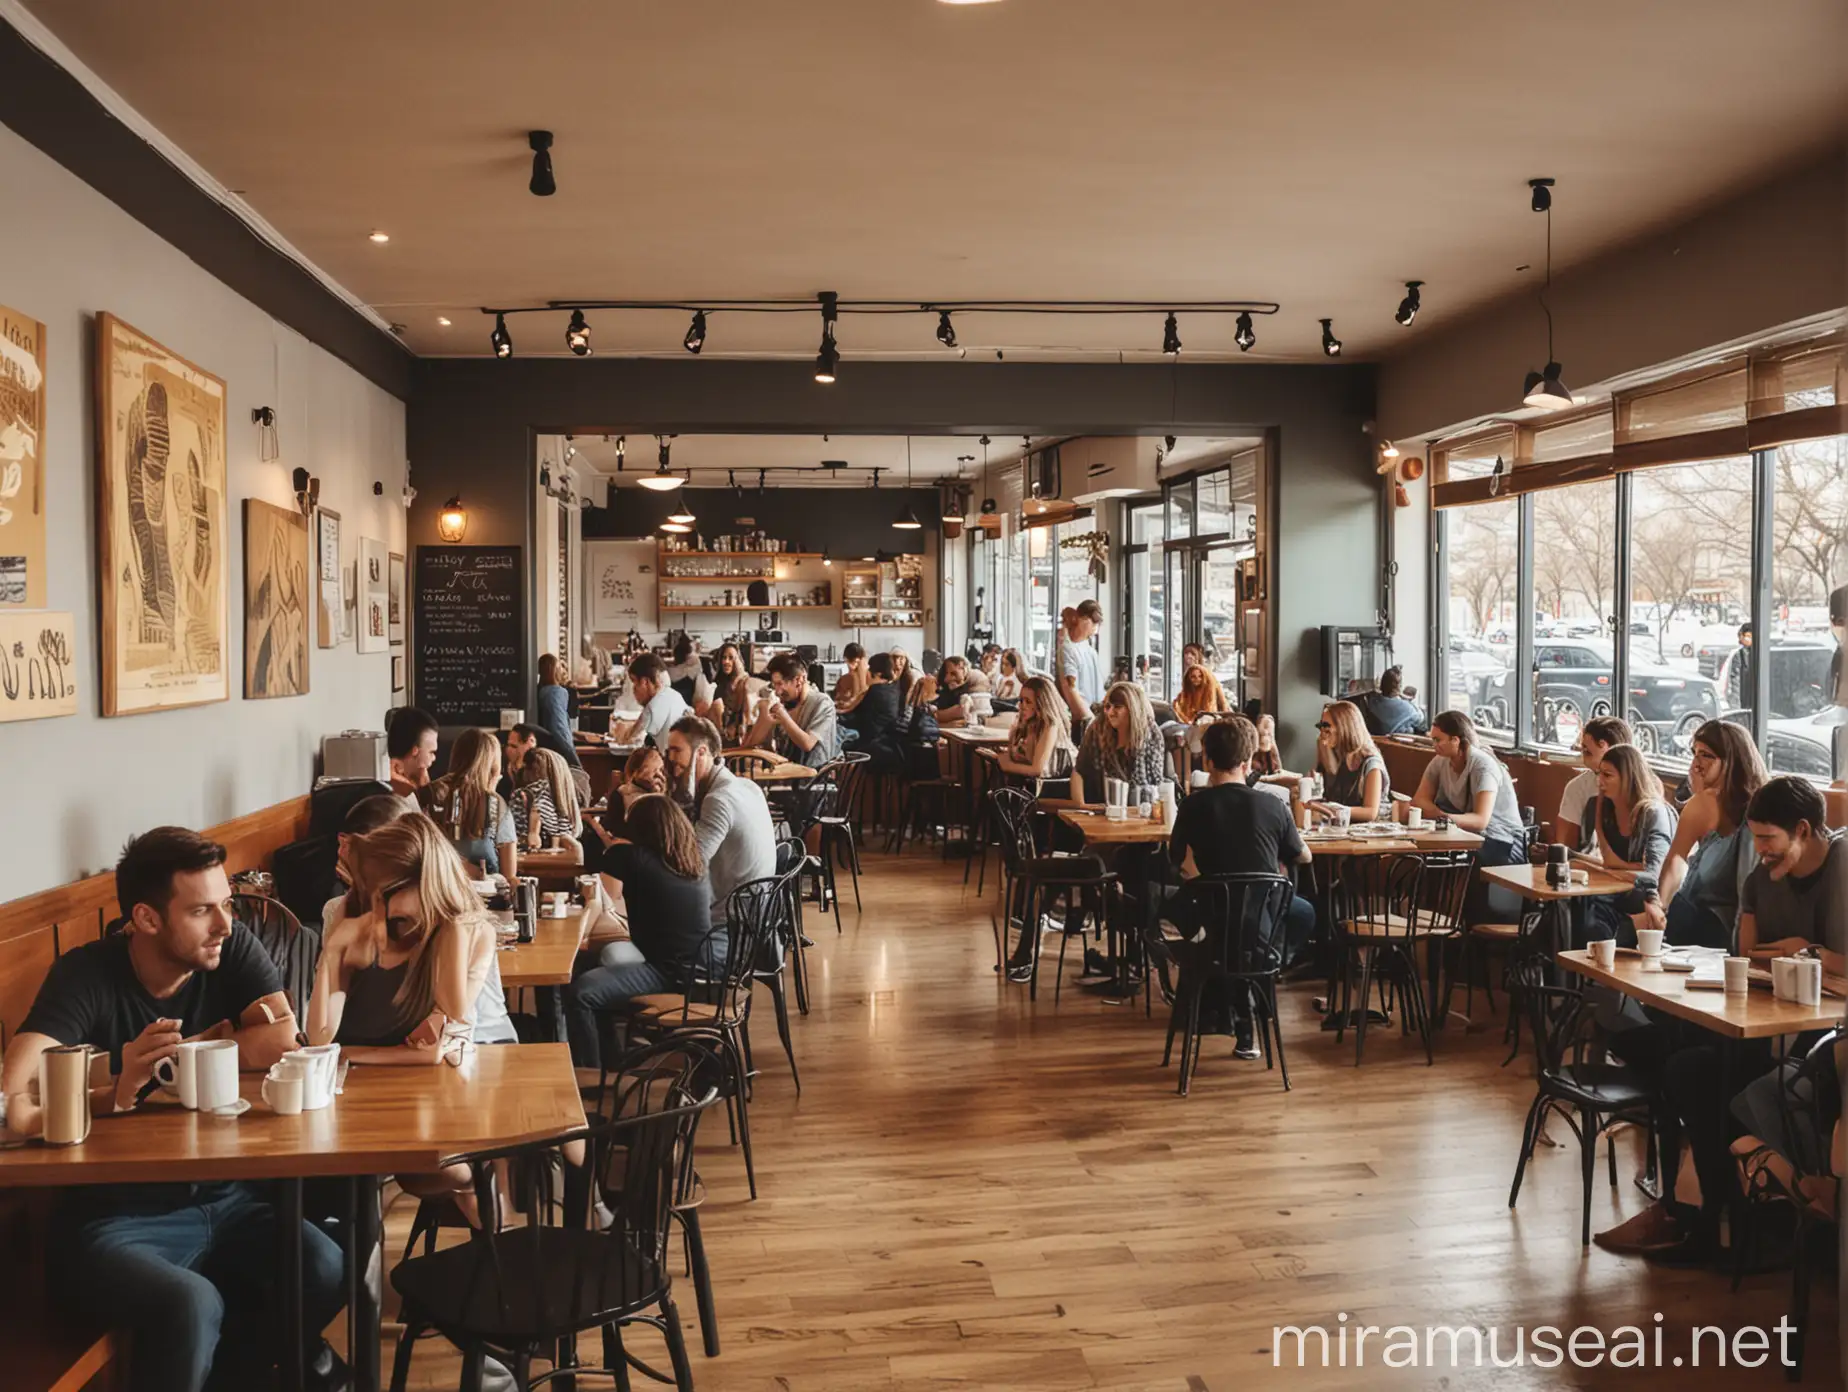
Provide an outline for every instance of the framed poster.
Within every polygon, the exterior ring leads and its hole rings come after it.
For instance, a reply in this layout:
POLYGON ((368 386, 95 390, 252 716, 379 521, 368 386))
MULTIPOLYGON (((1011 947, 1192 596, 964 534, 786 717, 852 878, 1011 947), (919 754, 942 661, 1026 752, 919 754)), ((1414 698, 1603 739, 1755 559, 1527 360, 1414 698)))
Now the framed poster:
POLYGON ((406 557, 397 553, 390 553, 388 558, 387 579, 387 627, 390 646, 399 647, 405 644, 406 622, 405 606, 406 596, 406 557))
POLYGON ((226 429, 225 383, 106 312, 97 319, 98 485, 102 714, 117 716, 228 700, 226 429))
POLYGON ((0 608, 40 609, 46 605, 46 488, 44 442, 46 409, 44 325, 0 305, 0 608))
POLYGON ((388 554, 384 543, 362 537, 359 542, 359 577, 357 621, 357 649, 362 653, 385 651, 389 645, 388 628, 388 554))
POLYGON ((343 596, 341 566, 341 515, 328 509, 318 509, 315 517, 316 613, 316 640, 320 648, 336 647, 341 641, 343 596))
POLYGON ((305 695, 309 689, 309 535, 307 519, 298 512, 254 499, 244 500, 244 698, 259 699, 305 695))
POLYGON ((391 658, 391 693, 394 697, 401 696, 405 689, 405 656, 401 654, 393 654, 391 658))
POLYGON ((342 575, 341 621, 341 638, 343 642, 353 640, 355 633, 355 617, 358 589, 357 580, 358 562, 344 564, 342 575))
POLYGON ((77 711, 77 666, 73 661, 73 617, 70 613, 16 612, 0 608, 0 723, 72 715, 77 711))
POLYGON ((589 630, 594 633, 626 633, 631 630, 649 631, 655 626, 657 598, 657 547, 655 541, 599 540, 584 543, 585 582, 588 590, 589 630))

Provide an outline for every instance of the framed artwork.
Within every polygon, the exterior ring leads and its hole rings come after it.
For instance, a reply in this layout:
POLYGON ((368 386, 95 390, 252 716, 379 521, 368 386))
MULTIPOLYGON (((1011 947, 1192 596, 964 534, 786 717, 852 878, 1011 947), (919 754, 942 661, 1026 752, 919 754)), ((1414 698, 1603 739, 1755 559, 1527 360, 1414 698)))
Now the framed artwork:
POLYGON ((302 696, 309 691, 309 532, 306 518, 298 512, 253 499, 244 502, 244 697, 250 699, 302 696))
POLYGON ((405 689, 405 658, 403 654, 393 654, 391 658, 391 693, 395 696, 401 696, 405 689))
POLYGON ((102 706, 104 716, 125 715, 229 700, 225 382, 179 357, 111 314, 97 319, 98 485, 102 706))
POLYGON ((355 635, 355 615, 357 603, 358 587, 357 582, 358 562, 344 565, 342 575, 341 623, 341 641, 352 641, 355 635))
POLYGON ((357 646, 360 653, 385 651, 389 645, 388 610, 389 605, 388 582, 389 556, 384 543, 362 537, 359 542, 359 577, 357 621, 357 646))
POLYGON ((341 614, 343 603, 341 560, 341 515, 328 509, 318 509, 315 518, 315 581, 316 643, 321 648, 332 648, 340 643, 342 636, 341 614))
POLYGON ((396 647, 404 646, 406 631, 406 557, 397 553, 390 553, 388 558, 387 581, 387 626, 390 645, 396 647))
POLYGON ((0 723, 76 714, 78 666, 73 662, 73 617, 70 613, 18 612, 0 608, 0 723))
POLYGON ((46 604, 46 489, 44 441, 46 410, 44 325, 0 305, 0 608, 42 609, 46 604))

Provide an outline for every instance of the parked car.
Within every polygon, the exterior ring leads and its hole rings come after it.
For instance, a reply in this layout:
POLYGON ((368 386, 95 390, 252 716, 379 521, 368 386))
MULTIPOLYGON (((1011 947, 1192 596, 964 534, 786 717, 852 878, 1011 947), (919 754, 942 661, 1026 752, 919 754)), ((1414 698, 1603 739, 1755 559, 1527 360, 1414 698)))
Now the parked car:
MULTIPOLYGON (((1831 706, 1829 671, 1836 648, 1828 638, 1791 636, 1774 638, 1770 645, 1768 748, 1772 767, 1781 772, 1804 772, 1832 778, 1831 726, 1817 724, 1815 719, 1831 706)), ((1735 715, 1743 724, 1750 694, 1744 691, 1743 649, 1735 649, 1721 669, 1719 681, 1729 719, 1735 715)))
POLYGON ((1448 705, 1466 711, 1473 711, 1480 706, 1484 682, 1507 672, 1513 653, 1505 649, 1499 654, 1484 640, 1452 634, 1448 639, 1447 652, 1448 705))
MULTIPOLYGON (((1586 641, 1537 643, 1532 675, 1537 735, 1543 743, 1570 745, 1586 719, 1612 713, 1617 705, 1613 688, 1613 653, 1609 644, 1586 641)), ((1720 714, 1719 690, 1714 680, 1637 659, 1632 655, 1629 709, 1640 747, 1650 752, 1685 749, 1698 725, 1720 714)), ((1489 725, 1507 729, 1514 706, 1513 671, 1485 683, 1481 707, 1489 725)))

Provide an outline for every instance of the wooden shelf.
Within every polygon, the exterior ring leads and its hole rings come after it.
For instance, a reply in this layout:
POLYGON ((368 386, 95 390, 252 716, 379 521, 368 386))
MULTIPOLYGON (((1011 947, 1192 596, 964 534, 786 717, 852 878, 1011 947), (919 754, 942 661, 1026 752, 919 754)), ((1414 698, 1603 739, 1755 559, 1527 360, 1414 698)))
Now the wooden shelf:
POLYGON ((741 558, 762 559, 822 559, 826 553, 760 552, 721 552, 672 549, 660 546, 659 550, 661 555, 680 557, 737 559, 741 558))
POLYGON ((656 605, 659 612, 684 613, 717 613, 721 614, 771 611, 780 613, 795 612, 799 613, 833 611, 834 605, 794 605, 771 603, 762 605, 656 605))

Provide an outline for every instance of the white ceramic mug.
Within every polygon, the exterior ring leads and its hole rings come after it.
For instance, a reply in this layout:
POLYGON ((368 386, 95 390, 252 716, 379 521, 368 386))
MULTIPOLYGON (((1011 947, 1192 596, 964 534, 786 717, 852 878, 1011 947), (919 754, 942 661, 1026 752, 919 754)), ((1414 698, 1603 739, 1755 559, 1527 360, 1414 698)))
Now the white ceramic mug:
POLYGON ((340 1049, 338 1044, 327 1044, 294 1050, 284 1055, 284 1061, 297 1064, 301 1067, 303 1080, 303 1110, 316 1110, 329 1106, 333 1100, 340 1049))
POLYGON ((1420 807, 1408 805, 1405 816, 1405 824, 1409 827, 1414 829, 1421 828, 1423 824, 1423 811, 1420 807))
POLYGON ((194 1054, 194 1084, 196 1108, 201 1111, 214 1111, 235 1106, 239 1100, 239 1063, 238 1044, 233 1040, 199 1041, 194 1054))
POLYGON ((204 1041, 188 1041, 181 1043, 175 1055, 156 1064, 152 1074, 163 1090, 175 1096, 183 1107, 195 1110, 197 1106, 196 1085, 196 1056, 204 1041))
POLYGON ((303 1110, 305 1087, 304 1073, 301 1067, 285 1060, 275 1065, 264 1079, 260 1089, 262 1100, 274 1112, 280 1115, 296 1115, 303 1110))
POLYGON ((42 1110, 42 1136, 47 1145, 61 1146, 80 1144, 88 1138, 92 1121, 89 1089, 92 1057, 99 1052, 86 1044, 49 1047, 40 1056, 38 1079, 39 1100, 42 1110))
POLYGON ((1822 977, 1822 962, 1816 957, 1797 958, 1795 975, 1796 1003, 1810 1007, 1819 1007, 1821 999, 1822 977))
POLYGON ((1725 992, 1729 995, 1743 995, 1749 990, 1749 974, 1751 959, 1747 957, 1729 956, 1724 959, 1723 971, 1725 992))
POLYGON ((1612 938, 1589 940, 1588 945, 1588 953, 1592 962, 1604 970, 1614 968, 1615 960, 1616 940, 1612 938))
POLYGON ((1793 1001, 1797 999, 1797 981, 1798 959, 1790 957, 1780 957, 1773 960, 1771 967, 1774 999, 1786 1001, 1793 1001))

